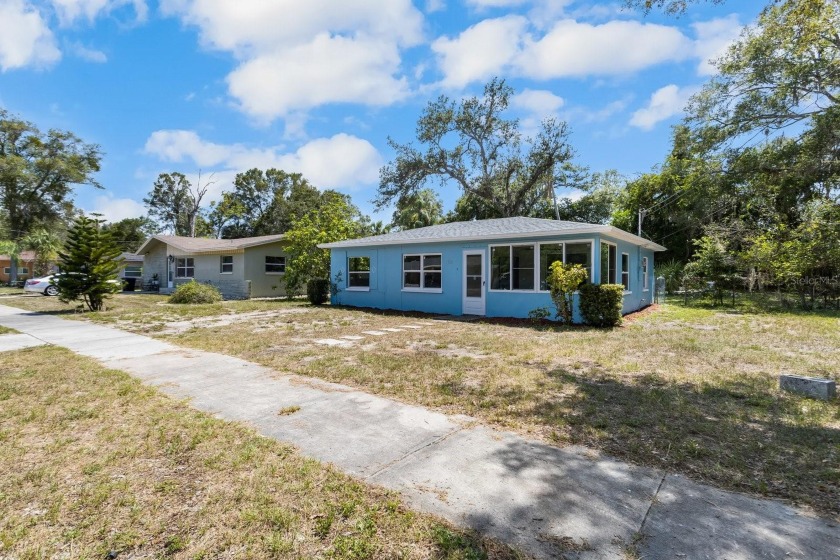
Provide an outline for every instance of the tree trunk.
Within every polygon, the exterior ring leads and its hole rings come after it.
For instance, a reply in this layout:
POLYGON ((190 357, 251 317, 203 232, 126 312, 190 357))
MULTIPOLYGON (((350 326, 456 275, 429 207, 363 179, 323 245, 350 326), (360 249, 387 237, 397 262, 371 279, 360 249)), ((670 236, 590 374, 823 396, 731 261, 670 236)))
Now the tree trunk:
POLYGON ((10 266, 9 285, 14 286, 18 279, 18 260, 15 256, 11 255, 10 258, 10 266))

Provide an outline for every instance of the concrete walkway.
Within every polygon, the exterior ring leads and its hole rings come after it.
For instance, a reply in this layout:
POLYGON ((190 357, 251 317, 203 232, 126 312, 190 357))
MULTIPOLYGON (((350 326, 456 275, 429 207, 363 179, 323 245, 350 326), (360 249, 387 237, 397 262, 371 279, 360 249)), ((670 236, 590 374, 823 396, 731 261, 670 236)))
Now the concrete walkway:
POLYGON ((807 515, 782 503, 722 491, 653 469, 637 467, 602 457, 585 448, 556 448, 482 426, 467 417, 454 417, 370 395, 344 386, 296 376, 282 376, 272 370, 233 357, 181 348, 153 339, 102 326, 28 312, 0 305, 0 323, 38 341, 63 346, 112 368, 123 370, 177 398, 190 398, 193 406, 226 419, 246 421, 264 434, 296 445, 307 455, 331 463, 360 478, 401 492, 409 504, 498 538, 541 558, 624 559, 624 548, 642 533, 639 549, 644 559, 840 559, 840 527, 835 523, 807 515), (281 407, 300 406, 298 413, 278 416, 281 407))

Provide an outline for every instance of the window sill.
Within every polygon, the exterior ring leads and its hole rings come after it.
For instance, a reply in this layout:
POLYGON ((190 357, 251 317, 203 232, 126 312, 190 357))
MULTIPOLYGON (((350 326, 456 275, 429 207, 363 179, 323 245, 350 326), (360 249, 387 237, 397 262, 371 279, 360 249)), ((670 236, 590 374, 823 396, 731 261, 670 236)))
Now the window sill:
POLYGON ((549 293, 548 291, 534 290, 521 290, 523 289, 515 290, 506 290, 492 289, 488 289, 488 292, 493 293, 512 293, 525 294, 532 293, 530 294, 545 293, 549 293))
POLYGON ((648 292, 651 290, 647 289, 643 289, 643 292, 648 292))
POLYGON ((348 287, 344 289, 347 291, 364 292, 369 292, 371 288, 367 287, 348 287))
POLYGON ((283 272, 265 272, 265 275, 282 275, 285 273, 283 272))
POLYGON ((623 293, 624 296, 631 295, 633 294, 633 292, 628 290, 625 290, 623 293))
POLYGON ((220 275, 231 275, 234 273, 232 272, 220 272, 220 275))
POLYGON ((412 293, 437 293, 435 294, 443 293, 443 289, 438 289, 416 288, 402 288, 401 292, 412 293))

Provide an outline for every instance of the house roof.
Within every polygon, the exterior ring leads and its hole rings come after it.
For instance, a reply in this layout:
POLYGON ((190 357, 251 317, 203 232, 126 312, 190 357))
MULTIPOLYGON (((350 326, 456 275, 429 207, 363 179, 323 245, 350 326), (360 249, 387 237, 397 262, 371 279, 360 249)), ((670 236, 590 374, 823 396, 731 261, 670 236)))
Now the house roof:
POLYGON ((127 262, 143 262, 144 260, 143 255, 139 255, 135 253, 129 252, 123 252, 118 259, 119 260, 127 262))
POLYGON ((523 217, 506 218, 455 222, 396 232, 387 234, 318 245, 322 248, 347 248, 386 245, 396 245, 454 241, 480 241, 498 239, 508 239, 546 237, 575 234, 602 234, 619 239, 657 251, 665 251, 666 248, 651 241, 612 226, 565 221, 523 217))
MULTIPOLYGON (((30 262, 36 260, 36 255, 35 251, 31 251, 27 250, 28 251, 22 251, 19 253, 18 260, 20 262, 30 262)), ((0 254, 0 260, 5 260, 9 261, 11 260, 9 255, 4 255, 0 254)))
POLYGON ((195 238, 179 236, 155 235, 151 237, 138 249, 137 254, 144 254, 151 243, 158 242, 168 245, 182 252, 191 254, 214 253, 221 251, 231 250, 240 251, 246 248, 277 242, 285 238, 284 234, 232 239, 195 238))

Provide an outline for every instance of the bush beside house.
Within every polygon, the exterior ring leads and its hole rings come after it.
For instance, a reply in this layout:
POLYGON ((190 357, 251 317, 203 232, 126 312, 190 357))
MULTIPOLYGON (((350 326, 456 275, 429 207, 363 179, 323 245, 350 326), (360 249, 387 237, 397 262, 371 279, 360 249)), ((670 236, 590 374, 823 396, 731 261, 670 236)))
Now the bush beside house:
POLYGON ((200 283, 193 280, 189 282, 179 285, 170 297, 168 302, 176 304, 205 304, 216 303, 222 301, 222 296, 219 290, 211 285, 200 283))
POLYGON ((612 327, 620 324, 622 319, 622 308, 624 293, 624 286, 620 284, 583 284, 578 289, 580 297, 579 302, 581 314, 585 323, 597 327, 612 327))

